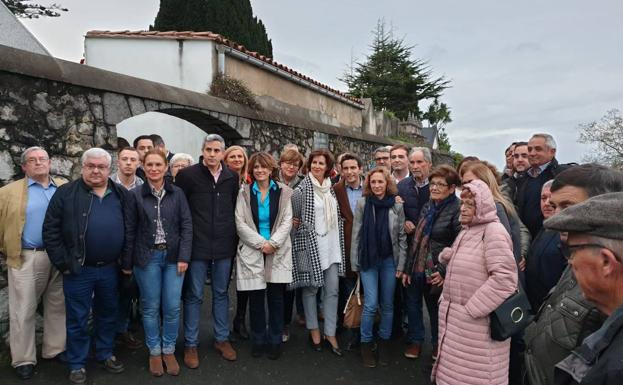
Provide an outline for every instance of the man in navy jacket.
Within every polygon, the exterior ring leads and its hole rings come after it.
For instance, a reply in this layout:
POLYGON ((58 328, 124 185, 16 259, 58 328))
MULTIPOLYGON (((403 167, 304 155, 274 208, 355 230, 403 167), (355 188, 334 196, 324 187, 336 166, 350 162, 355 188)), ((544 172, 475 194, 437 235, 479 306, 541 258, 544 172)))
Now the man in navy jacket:
POLYGON ((204 294, 204 284, 207 272, 211 271, 212 293, 213 301, 212 310, 215 340, 215 348, 225 360, 236 361, 236 352, 229 343, 228 298, 228 289, 230 278, 232 260, 236 253, 238 239, 235 222, 235 209, 239 186, 239 176, 227 168, 222 161, 225 148, 224 138, 216 134, 210 134, 205 138, 199 163, 186 168, 178 173, 175 183, 184 191, 191 211, 193 227, 193 236, 191 260, 186 276, 183 298, 184 302, 184 329, 185 343, 184 362, 186 366, 193 369, 199 366, 198 352, 200 312, 204 294))

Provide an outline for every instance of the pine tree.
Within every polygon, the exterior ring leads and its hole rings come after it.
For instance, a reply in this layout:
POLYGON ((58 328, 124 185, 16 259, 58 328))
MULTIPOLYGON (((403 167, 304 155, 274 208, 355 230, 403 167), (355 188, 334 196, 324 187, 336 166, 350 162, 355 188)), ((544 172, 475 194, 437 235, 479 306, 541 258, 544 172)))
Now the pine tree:
POLYGON ((411 112, 419 119, 423 119, 423 113, 418 106, 420 101, 439 98, 444 90, 449 87, 450 82, 442 77, 433 78, 432 71, 426 62, 412 57, 412 47, 406 46, 403 40, 395 38, 392 31, 387 31, 384 21, 379 19, 376 28, 373 32, 374 39, 370 47, 371 53, 364 62, 356 63, 355 67, 350 69, 341 80, 347 84, 350 94, 357 97, 371 98, 375 107, 393 112, 399 119, 406 119, 411 112))
POLYGON ((21 18, 34 19, 41 17, 59 17, 61 12, 65 12, 69 10, 58 4, 43 5, 27 0, 1 0, 14 15, 21 18))
POLYGON ((272 43, 268 36, 264 25, 261 20, 254 16, 250 0, 161 0, 160 8, 153 25, 150 29, 161 31, 175 30, 180 31, 212 31, 243 45, 250 50, 272 58, 272 43))

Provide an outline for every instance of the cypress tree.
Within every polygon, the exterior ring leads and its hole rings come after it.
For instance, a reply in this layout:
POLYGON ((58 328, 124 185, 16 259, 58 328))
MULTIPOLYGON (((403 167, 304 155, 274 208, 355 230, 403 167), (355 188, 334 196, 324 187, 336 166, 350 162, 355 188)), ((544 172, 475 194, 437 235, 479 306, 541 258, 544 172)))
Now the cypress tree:
POLYGON ((255 51, 268 57, 272 57, 272 43, 267 34, 266 29, 261 20, 254 16, 250 0, 160 0, 160 7, 154 23, 153 29, 159 31, 175 30, 180 31, 211 31, 222 35, 244 46, 251 51, 255 51))

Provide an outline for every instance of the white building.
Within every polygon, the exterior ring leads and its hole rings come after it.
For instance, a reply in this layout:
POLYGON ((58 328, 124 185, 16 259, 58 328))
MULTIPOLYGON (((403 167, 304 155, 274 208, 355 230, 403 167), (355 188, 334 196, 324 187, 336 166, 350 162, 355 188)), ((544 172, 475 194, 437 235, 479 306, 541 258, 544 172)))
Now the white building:
MULTIPOLYGON (((201 93, 207 93, 214 76, 219 73, 243 81, 254 95, 263 109, 302 119, 347 129, 361 131, 363 103, 255 52, 249 51, 243 47, 217 34, 208 32, 104 31, 89 31, 85 38, 85 64, 96 67, 201 93)), ((118 135, 130 141, 139 134, 159 133, 173 152, 187 152, 196 156, 203 133, 185 121, 155 113, 151 113, 124 121, 118 125, 118 135)))

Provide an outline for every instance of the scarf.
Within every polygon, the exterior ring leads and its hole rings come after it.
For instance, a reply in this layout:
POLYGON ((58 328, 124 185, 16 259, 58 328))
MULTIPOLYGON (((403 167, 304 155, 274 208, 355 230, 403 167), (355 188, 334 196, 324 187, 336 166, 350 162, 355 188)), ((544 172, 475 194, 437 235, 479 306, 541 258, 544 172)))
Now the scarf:
POLYGON ((422 217, 418 223, 413 239, 411 252, 415 255, 415 261, 412 270, 416 284, 421 286, 426 278, 426 283, 430 284, 432 275, 435 271, 435 265, 430 248, 430 237, 432 233, 433 226, 439 215, 447 205, 457 200, 456 195, 452 194, 438 203, 431 200, 428 206, 428 210, 422 217))
POLYGON ((331 193, 331 182, 329 178, 325 178, 321 186, 320 182, 310 173, 310 179, 312 183, 314 193, 323 201, 324 209, 325 221, 327 225, 327 230, 331 230, 337 228, 337 208, 335 200, 331 193))
POLYGON ((392 243, 389 228, 389 210, 395 205, 395 196, 387 196, 381 200, 373 196, 367 197, 365 205, 360 236, 359 252, 359 258, 362 272, 376 266, 381 259, 391 256, 392 250, 392 243), (380 255, 382 252, 390 249, 390 255, 380 255))

